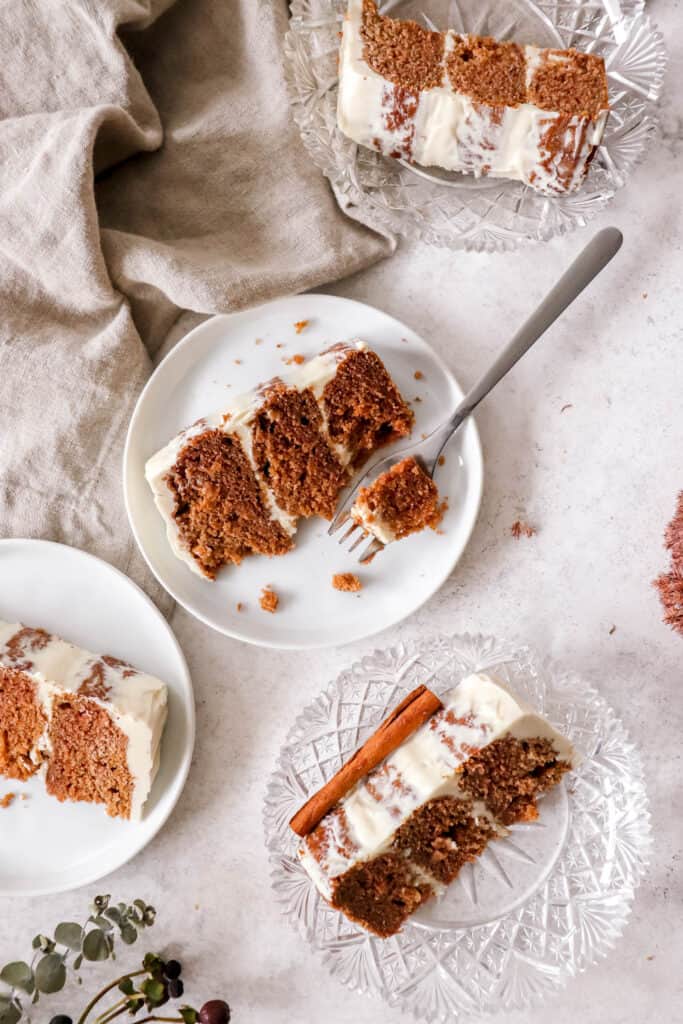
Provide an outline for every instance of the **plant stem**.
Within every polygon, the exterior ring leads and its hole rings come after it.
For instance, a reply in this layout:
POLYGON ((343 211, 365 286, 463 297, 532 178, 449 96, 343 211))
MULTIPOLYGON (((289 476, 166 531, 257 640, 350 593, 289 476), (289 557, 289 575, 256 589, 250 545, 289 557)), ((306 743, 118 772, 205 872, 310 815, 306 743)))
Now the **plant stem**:
POLYGON ((129 998, 128 996, 125 996, 119 1000, 98 1016, 95 1021, 95 1024, 104 1024, 104 1022, 110 1019, 114 1010, 118 1011, 120 1007, 124 1007, 129 998))
MULTIPOLYGON (((97 1018, 97 1022, 100 1024, 107 1024, 116 1017, 125 1012, 127 1008, 126 1005, 121 1005, 117 1003, 105 1014, 97 1018)), ((125 1003, 128 999, 120 1001, 125 1003)))
POLYGON ((95 995, 85 1008, 78 1020, 76 1024, 83 1024, 96 1004, 110 991, 127 978, 132 978, 147 973, 144 968, 137 971, 127 973, 117 978, 95 995))
POLYGON ((183 1024, 183 1017, 168 1017, 152 1016, 148 1016, 142 1019, 136 1023, 139 1024, 147 1024, 147 1022, 173 1022, 173 1024, 180 1023, 178 1024, 183 1024))

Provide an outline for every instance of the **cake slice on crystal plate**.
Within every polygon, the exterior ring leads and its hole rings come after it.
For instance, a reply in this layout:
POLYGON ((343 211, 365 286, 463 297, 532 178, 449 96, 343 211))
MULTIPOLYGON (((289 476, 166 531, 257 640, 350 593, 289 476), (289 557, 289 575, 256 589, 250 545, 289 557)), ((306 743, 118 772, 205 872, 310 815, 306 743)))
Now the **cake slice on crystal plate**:
POLYGON ((291 828, 303 839, 298 852, 302 865, 325 900, 353 921, 383 939, 396 933, 414 911, 454 880, 465 863, 475 860, 493 840, 506 834, 510 825, 538 818, 537 797, 557 784, 576 762, 572 745, 545 720, 490 676, 481 673, 468 676, 442 700, 423 686, 413 691, 329 782, 311 798, 291 820, 291 828))
POLYGON ((355 142, 391 157, 451 171, 518 180, 545 194, 562 195, 580 188, 604 131, 610 107, 604 62, 599 55, 571 50, 546 49, 483 37, 433 31, 412 21, 401 21, 379 14, 375 0, 349 0, 341 46, 337 117, 340 130, 355 142))

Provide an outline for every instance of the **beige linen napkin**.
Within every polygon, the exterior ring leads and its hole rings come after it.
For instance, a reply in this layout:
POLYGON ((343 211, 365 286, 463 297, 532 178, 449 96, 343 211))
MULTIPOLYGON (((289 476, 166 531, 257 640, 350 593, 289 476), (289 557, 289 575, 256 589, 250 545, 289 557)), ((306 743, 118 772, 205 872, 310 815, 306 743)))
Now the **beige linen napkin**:
POLYGON ((226 312, 320 284, 362 268, 391 251, 392 244, 341 214, 325 180, 308 158, 289 115, 282 70, 282 38, 288 22, 285 0, 23 0, 0 6, 3 60, 0 64, 0 412, 0 536, 49 537, 97 553, 140 581, 163 607, 170 607, 138 556, 126 521, 121 485, 122 447, 134 403, 151 369, 151 360, 182 310, 206 313, 226 312))

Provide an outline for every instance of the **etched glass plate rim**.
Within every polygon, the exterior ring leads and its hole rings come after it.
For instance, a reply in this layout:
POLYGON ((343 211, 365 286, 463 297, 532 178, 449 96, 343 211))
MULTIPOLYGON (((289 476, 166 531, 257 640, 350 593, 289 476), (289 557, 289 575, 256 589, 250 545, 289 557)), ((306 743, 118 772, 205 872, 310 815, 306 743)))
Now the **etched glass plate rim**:
MULTIPOLYGON (((570 978, 606 955, 621 935, 649 858, 652 841, 649 808, 640 757, 618 717, 593 687, 549 658, 540 658, 531 648, 468 633, 460 635, 440 635, 373 652, 348 668, 299 714, 288 733, 266 791, 263 816, 274 893, 289 922, 323 957, 332 974, 354 991, 373 993, 427 1021, 471 1021, 501 1010, 530 1008, 564 986, 570 978), (565 848, 538 889, 521 906, 486 924, 452 930, 430 929, 411 923, 390 940, 380 940, 362 931, 324 904, 295 858, 296 839, 288 828, 288 820, 308 794, 294 776, 292 758, 302 753, 316 764, 321 781, 333 775, 341 762, 341 753, 322 769, 316 747, 325 736, 335 735, 339 752, 340 714, 344 696, 362 691, 353 747, 363 742, 405 692, 417 684, 411 670, 422 676, 443 670, 454 660, 464 671, 489 670, 514 683, 516 690, 570 736, 583 758, 570 796, 570 826, 565 848), (577 836, 584 817, 592 830, 609 821, 610 843, 619 854, 620 885, 591 896, 561 888, 573 876, 567 866, 577 857, 591 858, 577 836), (553 933, 552 914, 564 905, 581 941, 562 944, 562 935, 553 933), (527 932, 546 942, 545 959, 532 949, 522 955, 517 942, 527 932), (596 771, 608 777, 611 799, 581 792, 595 786, 596 771), (467 964, 468 983, 480 975, 492 983, 466 989, 456 980, 463 962, 467 964), (595 739, 588 744, 577 715, 585 713, 595 739), (620 819, 618 794, 628 799, 628 806, 620 819), (386 699, 369 688, 387 686, 386 699), (550 956, 547 947, 555 941, 561 944, 550 956)), ((607 873, 598 858, 586 866, 593 879, 607 873)), ((454 684, 448 672, 435 689, 454 684)))
MULTIPOLYGON (((659 126, 656 108, 666 64, 666 50, 663 38, 645 13, 643 0, 621 0, 621 18, 614 18, 614 0, 527 0, 537 11, 539 19, 550 23, 568 46, 573 44, 572 30, 559 22, 551 8, 575 8, 570 23, 579 34, 582 48, 593 50, 607 47, 608 64, 621 54, 632 61, 632 51, 645 46, 647 61, 632 84, 619 68, 609 67, 608 74, 618 74, 612 117, 585 187, 570 196, 547 198, 516 182, 498 180, 495 198, 491 200, 491 180, 479 179, 479 186, 467 177, 443 189, 421 169, 412 169, 398 161, 390 161, 345 139, 335 124, 333 97, 337 89, 333 64, 326 71, 322 88, 315 75, 321 55, 314 50, 317 34, 337 27, 346 0, 292 0, 290 27, 284 41, 285 79, 295 122, 311 158, 335 186, 343 205, 354 206, 372 227, 454 249, 492 252, 513 250, 520 242, 545 241, 584 225, 612 199, 647 153, 649 141, 659 126), (584 28, 580 17, 598 11, 597 29, 584 28)), ((330 51, 324 58, 336 59, 330 51)))

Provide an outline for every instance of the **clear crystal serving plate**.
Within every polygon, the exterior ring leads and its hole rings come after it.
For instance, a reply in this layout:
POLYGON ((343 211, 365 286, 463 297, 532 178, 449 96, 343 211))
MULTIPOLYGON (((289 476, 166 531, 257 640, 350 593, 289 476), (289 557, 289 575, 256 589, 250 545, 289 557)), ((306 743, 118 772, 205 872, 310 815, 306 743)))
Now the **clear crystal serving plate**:
POLYGON ((491 252, 512 249, 522 240, 546 240, 585 224, 621 188, 644 153, 656 127, 656 107, 667 59, 663 39, 645 13, 643 0, 384 0, 379 9, 396 17, 416 19, 426 25, 558 48, 572 47, 601 55, 605 59, 612 108, 605 134, 580 191, 563 197, 546 197, 519 182, 482 178, 425 168, 384 157, 347 139, 336 126, 338 36, 347 0, 292 0, 290 29, 285 40, 285 67, 293 114, 309 154, 333 184, 343 205, 356 208, 363 219, 379 228, 452 248, 491 252))
POLYGON ((650 821, 640 759, 619 720, 598 693, 575 675, 535 656, 527 647, 515 648, 489 637, 464 635, 431 638, 373 653, 344 672, 298 718, 288 736, 266 794, 264 820, 275 896, 290 922, 322 957, 337 979, 355 991, 372 993, 428 1022, 465 1022, 500 1010, 530 1008, 563 986, 569 978, 607 954, 622 932, 650 852, 650 821), (467 865, 442 898, 430 901, 393 937, 384 941, 368 934, 324 903, 296 858, 297 839, 287 823, 309 795, 329 779, 407 693, 422 682, 442 694, 471 671, 491 671, 568 736, 581 756, 581 763, 561 785, 541 799, 538 822, 513 826, 509 837, 493 842, 475 864, 467 865))

